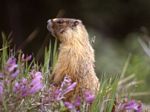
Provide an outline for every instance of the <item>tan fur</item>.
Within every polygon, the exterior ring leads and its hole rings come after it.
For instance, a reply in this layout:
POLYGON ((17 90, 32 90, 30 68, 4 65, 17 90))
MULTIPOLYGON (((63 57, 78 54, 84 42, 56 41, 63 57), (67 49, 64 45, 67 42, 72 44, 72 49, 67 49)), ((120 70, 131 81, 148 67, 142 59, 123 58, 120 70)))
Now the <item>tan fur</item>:
POLYGON ((89 38, 88 34, 84 26, 80 20, 63 18, 57 18, 48 21, 48 29, 51 31, 52 35, 59 39, 61 43, 59 49, 58 61, 57 62, 55 67, 53 71, 54 78, 53 79, 55 83, 60 84, 66 74, 70 76, 72 80, 77 82, 77 86, 75 94, 76 95, 80 94, 78 92, 84 91, 86 89, 92 91, 95 95, 99 88, 99 81, 95 73, 94 68, 94 61, 95 63, 94 55, 94 51, 91 45, 90 46, 89 38))

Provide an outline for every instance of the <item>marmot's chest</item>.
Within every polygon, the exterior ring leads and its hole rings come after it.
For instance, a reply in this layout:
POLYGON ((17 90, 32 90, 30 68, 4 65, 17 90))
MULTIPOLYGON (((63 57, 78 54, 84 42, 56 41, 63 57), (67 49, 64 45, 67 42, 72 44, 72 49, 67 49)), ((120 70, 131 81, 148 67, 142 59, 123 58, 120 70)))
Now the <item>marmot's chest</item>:
POLYGON ((79 77, 79 78, 86 75, 90 73, 90 70, 93 70, 93 64, 90 59, 86 58, 89 56, 84 56, 82 52, 75 52, 70 50, 69 52, 69 50, 67 51, 60 52, 59 57, 59 61, 62 63, 60 64, 64 66, 61 67, 64 67, 64 70, 62 74, 66 74, 74 77, 79 77))

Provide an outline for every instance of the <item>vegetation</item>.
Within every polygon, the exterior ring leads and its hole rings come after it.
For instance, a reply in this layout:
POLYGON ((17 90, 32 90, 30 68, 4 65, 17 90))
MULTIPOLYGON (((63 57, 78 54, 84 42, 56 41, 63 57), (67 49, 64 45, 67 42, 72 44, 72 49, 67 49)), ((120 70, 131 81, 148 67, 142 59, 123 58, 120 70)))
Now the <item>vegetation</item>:
POLYGON ((122 70, 121 74, 111 74, 105 73, 101 74, 100 82, 101 82, 100 90, 96 98, 90 91, 86 91, 84 97, 80 97, 75 98, 75 100, 71 102, 67 102, 63 100, 66 94, 74 89, 77 83, 76 82, 72 82, 70 78, 66 76, 63 81, 60 88, 55 87, 50 80, 51 75, 51 71, 57 60, 57 51, 56 47, 57 41, 53 51, 50 43, 48 47, 45 47, 44 64, 38 64, 32 55, 26 55, 21 51, 15 51, 11 49, 8 43, 8 41, 3 33, 3 46, 0 50, 0 64, 1 62, 0 69, 0 111, 9 112, 7 111, 20 112, 18 111, 24 112, 28 112, 30 111, 35 112, 39 111, 44 112, 64 112, 69 109, 72 112, 86 112, 90 104, 91 106, 91 112, 124 112, 131 111, 139 112, 148 111, 144 107, 142 102, 140 102, 133 98, 131 93, 132 93, 136 85, 137 85, 141 82, 135 79, 135 74, 129 75, 127 77, 126 73, 128 70, 129 65, 132 55, 131 57, 130 53, 127 59, 122 70))

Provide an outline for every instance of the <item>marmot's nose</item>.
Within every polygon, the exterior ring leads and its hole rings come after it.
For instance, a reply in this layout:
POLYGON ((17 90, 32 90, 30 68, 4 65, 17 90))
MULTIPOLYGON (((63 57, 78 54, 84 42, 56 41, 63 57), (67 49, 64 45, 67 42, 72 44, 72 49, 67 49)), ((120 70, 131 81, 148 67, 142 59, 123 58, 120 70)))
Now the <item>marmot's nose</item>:
POLYGON ((51 31, 52 23, 52 19, 49 19, 47 22, 47 28, 50 32, 51 31))
POLYGON ((49 24, 51 23, 52 19, 50 19, 46 22, 49 24))

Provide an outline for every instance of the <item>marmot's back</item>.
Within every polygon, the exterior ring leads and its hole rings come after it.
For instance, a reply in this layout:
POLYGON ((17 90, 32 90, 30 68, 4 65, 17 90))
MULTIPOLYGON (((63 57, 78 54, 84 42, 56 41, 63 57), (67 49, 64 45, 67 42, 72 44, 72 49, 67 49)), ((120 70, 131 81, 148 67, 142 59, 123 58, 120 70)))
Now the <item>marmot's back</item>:
POLYGON ((52 19, 48 21, 48 25, 47 27, 48 29, 52 34, 55 37, 61 42, 59 49, 60 51, 59 50, 58 60, 55 67, 53 71, 53 79, 55 83, 60 84, 66 74, 70 76, 72 80, 77 82, 77 85, 75 95, 78 95, 78 93, 83 91, 87 89, 96 94, 99 88, 99 81, 95 73, 94 68, 94 61, 95 63, 94 55, 94 51, 90 44, 87 31, 86 30, 84 26, 80 20, 75 19, 59 18, 55 18, 57 19, 52 19))

